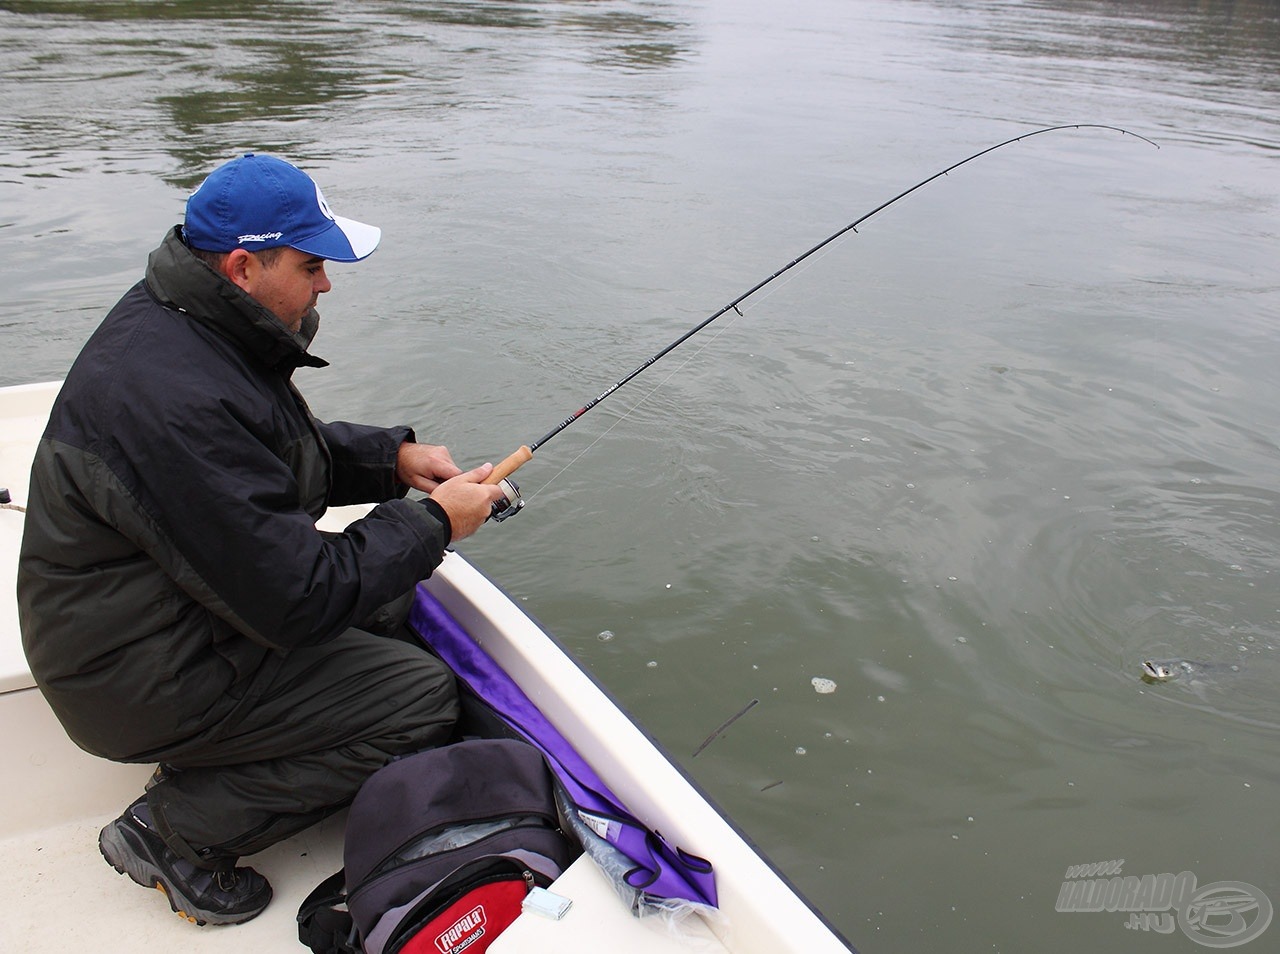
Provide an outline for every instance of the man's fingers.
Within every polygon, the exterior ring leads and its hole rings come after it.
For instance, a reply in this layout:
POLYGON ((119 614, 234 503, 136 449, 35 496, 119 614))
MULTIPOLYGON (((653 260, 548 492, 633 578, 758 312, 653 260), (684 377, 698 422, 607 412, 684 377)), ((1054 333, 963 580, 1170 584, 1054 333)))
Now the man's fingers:
POLYGON ((504 497, 500 486, 482 483, 494 469, 492 463, 485 463, 439 485, 430 495, 448 514, 453 531, 452 540, 461 540, 475 532, 491 516, 492 504, 504 497))

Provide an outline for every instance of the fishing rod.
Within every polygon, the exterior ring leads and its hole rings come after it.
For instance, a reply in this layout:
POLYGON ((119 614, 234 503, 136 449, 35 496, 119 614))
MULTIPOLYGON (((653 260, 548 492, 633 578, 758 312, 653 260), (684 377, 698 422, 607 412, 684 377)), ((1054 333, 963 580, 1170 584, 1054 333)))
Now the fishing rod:
POLYGON ((523 505, 518 488, 508 477, 531 459, 534 452, 651 366, 728 312, 733 310, 741 317, 740 304, 795 267, 845 234, 857 231, 857 227, 893 204, 948 173, 993 151, 1035 136, 1062 130, 1099 129, 1115 131, 1135 138, 1158 148, 1158 144, 1145 137, 1120 127, 1093 123, 1059 125, 1035 129, 983 149, 935 173, 906 189, 833 233, 745 291, 647 359, 641 364, 558 424, 537 440, 520 448, 496 465, 486 484, 503 484, 508 500, 494 505, 494 519, 503 520, 517 512, 523 505))

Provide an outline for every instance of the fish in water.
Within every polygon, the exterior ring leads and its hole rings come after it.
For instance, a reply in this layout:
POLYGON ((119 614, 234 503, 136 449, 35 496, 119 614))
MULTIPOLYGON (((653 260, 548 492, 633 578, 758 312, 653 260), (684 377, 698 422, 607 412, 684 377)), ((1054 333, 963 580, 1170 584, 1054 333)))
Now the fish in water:
POLYGON ((1163 660, 1147 659, 1141 663, 1141 678, 1146 683, 1161 683, 1192 678, 1212 673, 1223 672, 1240 672, 1240 666, 1233 664, 1201 662, 1182 659, 1171 659, 1163 660))

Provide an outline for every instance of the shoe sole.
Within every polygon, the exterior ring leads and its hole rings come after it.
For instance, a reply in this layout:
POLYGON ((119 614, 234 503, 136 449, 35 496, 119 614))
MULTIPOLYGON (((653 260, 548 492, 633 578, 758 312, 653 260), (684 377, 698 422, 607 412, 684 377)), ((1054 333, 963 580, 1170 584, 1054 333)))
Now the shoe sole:
POLYGON ((200 910, 174 886, 168 882, 158 868, 140 855, 143 846, 132 846, 127 843, 127 835, 121 833, 114 823, 103 828, 99 838, 99 850, 105 860, 117 873, 128 876, 140 886, 158 889, 165 897, 173 911, 186 921, 201 926, 212 924, 239 924, 253 919, 265 909, 265 905, 251 912, 228 915, 200 910))

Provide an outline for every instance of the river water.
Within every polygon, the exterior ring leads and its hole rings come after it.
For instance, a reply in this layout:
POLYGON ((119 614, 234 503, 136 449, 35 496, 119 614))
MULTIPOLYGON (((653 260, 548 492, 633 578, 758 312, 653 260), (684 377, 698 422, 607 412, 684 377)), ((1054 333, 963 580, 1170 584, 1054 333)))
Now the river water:
MULTIPOLYGON (((434 2, 0 2, 0 385, 60 376, 209 168, 243 150, 279 153, 314 172, 337 212, 383 226, 382 248, 365 264, 333 267, 315 351, 333 364, 298 378, 320 416, 414 425, 465 463, 498 458, 538 437, 662 346, 838 228, 954 161, 1021 133, 1059 123, 1107 123, 1155 141, 1090 127, 1038 135, 980 158, 897 203, 746 302, 544 446, 518 476, 531 504, 518 519, 486 528, 462 548, 565 643, 855 945, 869 951, 1163 951, 1196 949, 1184 935, 1125 929, 1127 913, 1056 911, 1067 867, 1122 858, 1124 875, 1194 872, 1200 883, 1240 881, 1280 904, 1275 831, 1280 792, 1280 526, 1280 5, 1266 0, 959 0, 434 2), (1137 667, 1147 657, 1181 657, 1223 664, 1204 680, 1147 686, 1137 667), (753 700, 759 702, 693 758, 713 730, 753 700)), ((1275 949, 1276 926, 1248 949, 1275 949)))

